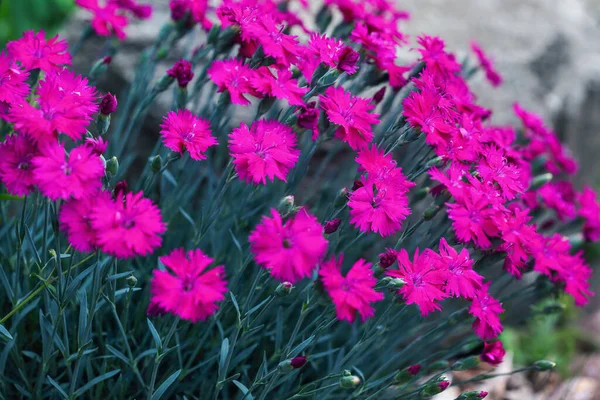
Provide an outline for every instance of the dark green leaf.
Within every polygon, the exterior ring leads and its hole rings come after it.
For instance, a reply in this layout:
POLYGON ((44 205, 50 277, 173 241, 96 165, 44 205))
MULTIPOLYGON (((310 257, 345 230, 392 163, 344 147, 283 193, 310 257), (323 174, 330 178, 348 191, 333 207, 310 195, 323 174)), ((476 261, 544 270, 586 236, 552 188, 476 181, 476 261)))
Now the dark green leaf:
POLYGON ((219 362, 219 377, 223 376, 225 373, 224 369, 227 358, 229 351, 229 339, 225 338, 222 342, 221 346, 219 362))
POLYGON ((159 400, 171 385, 176 381, 182 370, 180 369, 167 378, 158 388, 152 395, 151 400, 159 400))
POLYGON ((9 339, 9 340, 13 340, 13 338, 9 331, 2 325, 0 323, 0 335, 1 335, 9 339))
POLYGON ((316 335, 312 335, 293 349, 290 352, 287 356, 287 358, 292 358, 298 355, 309 345, 314 341, 316 335))
POLYGON ((244 385, 240 382, 236 380, 233 380, 233 382, 240 390, 244 396, 244 400, 252 400, 255 398, 250 394, 249 393, 249 389, 244 385))
POLYGON ((117 374, 121 371, 120 369, 116 369, 108 372, 95 378, 91 380, 86 384, 80 388, 74 393, 75 397, 78 397, 96 385, 112 377, 117 374))
POLYGON ((47 376, 47 380, 48 380, 50 384, 56 388, 63 398, 68 399, 69 399, 69 396, 67 394, 57 382, 53 380, 50 376, 47 376))
POLYGON ((162 342, 160 336, 157 331, 150 319, 147 319, 147 323, 154 340, 155 344, 157 350, 160 351, 162 350, 162 342))

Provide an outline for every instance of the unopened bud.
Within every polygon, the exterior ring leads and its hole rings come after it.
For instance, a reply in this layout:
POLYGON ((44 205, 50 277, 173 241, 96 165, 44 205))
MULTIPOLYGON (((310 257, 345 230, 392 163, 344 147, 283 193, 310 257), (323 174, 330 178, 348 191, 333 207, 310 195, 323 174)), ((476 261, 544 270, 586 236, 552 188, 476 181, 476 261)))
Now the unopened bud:
POLYGON ((307 357, 305 356, 298 356, 293 358, 292 358, 290 362, 292 367, 295 369, 298 369, 302 367, 306 364, 307 360, 307 357))
POLYGON ((392 249, 386 249, 386 253, 379 254, 379 265, 381 268, 386 269, 393 265, 397 258, 396 251, 392 249))
POLYGON ((477 400, 485 398, 487 396, 488 392, 482 391, 468 391, 470 392, 465 392, 455 399, 456 400, 477 400))
POLYGON ((286 281, 278 285, 275 291, 275 295, 279 297, 285 297, 289 295, 292 291, 294 287, 291 283, 286 281))
POLYGON ((417 202, 427 197, 431 190, 429 187, 424 187, 416 192, 412 200, 413 202, 417 202))
POLYGON ((167 70, 167 74, 173 78, 177 80, 179 87, 186 87, 193 78, 195 73, 192 70, 192 65, 190 61, 182 59, 175 63, 171 69, 167 70))
POLYGON ((50 255, 50 257, 56 259, 57 257, 57 252, 53 249, 49 249, 48 252, 50 255))
POLYGON ((434 396, 446 390, 450 383, 446 378, 447 377, 442 377, 441 380, 435 381, 427 384, 420 394, 420 398, 429 398, 434 396))
POLYGON ((472 356, 461 360, 456 361, 452 366, 452 370, 455 371, 461 371, 468 370, 474 368, 475 368, 479 365, 480 361, 479 357, 477 356, 472 356))
POLYGON ((136 277, 132 275, 131 275, 125 279, 127 283, 130 287, 134 287, 136 286, 138 281, 136 277))
POLYGON ((113 113, 117 110, 118 104, 118 102, 116 96, 112 94, 110 92, 105 95, 101 101, 100 106, 100 113, 103 115, 107 116, 113 113))
POLYGON ((350 376, 343 376, 340 381, 340 387, 344 389, 353 389, 359 386, 361 382, 360 378, 358 376, 352 375, 348 375, 350 376))
POLYGON ((429 208, 423 213, 423 218, 427 221, 428 221, 434 218, 438 213, 441 209, 441 207, 439 206, 433 206, 429 208))
POLYGON ((354 74, 357 70, 357 65, 360 59, 360 54, 350 47, 348 46, 341 50, 338 54, 339 62, 337 66, 338 69, 349 74, 354 74))
POLYGON ((157 155, 151 158, 151 167, 152 171, 156 173, 159 172, 162 167, 162 159, 160 155, 157 155))
POLYGON ((529 190, 535 190, 548 183, 553 179, 553 175, 550 173, 545 173, 535 177, 532 181, 531 186, 530 184, 529 190))
POLYGON ((342 188, 338 193, 335 200, 334 201, 334 207, 339 208, 347 204, 348 199, 348 195, 349 193, 347 188, 342 188))
POLYGON ((116 176, 118 172, 119 168, 119 164, 118 160, 114 155, 113 157, 106 161, 106 172, 110 173, 112 176, 116 176))
POLYGON ((392 278, 388 284, 387 287, 392 290, 398 290, 402 288, 406 283, 402 278, 392 278))
POLYGON ((438 165, 442 162, 443 162, 444 158, 440 157, 442 156, 437 156, 439 157, 436 157, 427 162, 426 167, 430 167, 438 165))
POLYGON ((309 102, 305 107, 301 107, 297 113, 297 122, 298 126, 304 129, 308 129, 312 130, 316 128, 318 124, 319 114, 320 116, 320 110, 316 106, 316 102, 309 102))
POLYGON ((290 195, 283 197, 280 201, 278 208, 279 212, 283 215, 287 215, 288 214, 294 210, 294 205, 295 201, 294 196, 290 195))
POLYGON ((380 103, 383 99, 386 91, 386 86, 384 86, 381 88, 373 95, 372 102, 376 104, 376 105, 380 103))
POLYGON ((340 218, 334 218, 326 223, 324 229, 325 234, 331 234, 337 231, 342 221, 340 218))
POLYGON ((322 88, 327 87, 333 85, 339 76, 340 74, 338 70, 334 69, 331 69, 325 73, 317 82, 317 86, 322 88))
POLYGON ((533 365, 534 369, 538 371, 546 371, 554 369, 556 365, 554 362, 546 360, 538 360, 540 361, 536 361, 533 365))
POLYGON ((448 369, 449 365, 448 361, 442 360, 440 361, 438 361, 432 364, 428 367, 428 372, 444 371, 448 369))

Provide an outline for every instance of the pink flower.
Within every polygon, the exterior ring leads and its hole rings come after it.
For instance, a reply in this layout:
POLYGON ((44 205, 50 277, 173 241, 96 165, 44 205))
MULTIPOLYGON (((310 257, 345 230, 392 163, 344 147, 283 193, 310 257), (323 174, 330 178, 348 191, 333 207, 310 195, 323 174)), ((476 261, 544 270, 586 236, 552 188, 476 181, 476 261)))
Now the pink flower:
POLYGON ((273 277, 283 282, 287 281, 294 283, 301 279, 310 275, 325 254, 328 243, 323 234, 323 228, 315 217, 302 208, 294 216, 290 217, 284 222, 281 216, 275 209, 270 210, 272 217, 263 216, 260 224, 254 229, 249 238, 251 249, 257 263, 268 270, 273 277))
POLYGON ((11 109, 10 116, 17 130, 28 134, 37 141, 44 141, 54 138, 57 132, 65 134, 77 141, 86 133, 86 128, 99 108, 96 102, 96 92, 94 88, 89 86, 87 79, 76 75, 68 70, 64 70, 58 73, 49 73, 44 80, 40 82, 37 92, 38 96, 38 104, 35 108, 27 102, 11 109))
POLYGON ((53 142, 46 142, 40 145, 40 154, 31 160, 35 181, 41 192, 52 200, 73 198, 80 199, 93 194, 101 188, 104 174, 104 166, 99 156, 95 154, 85 145, 81 145, 73 149, 67 155, 63 145, 53 142))
POLYGON ((471 48, 477 57, 480 65, 483 69, 489 82, 495 87, 499 86, 502 82, 502 78, 497 72, 491 62, 482 49, 475 41, 471 41, 471 48))
POLYGON ((299 52, 298 37, 283 33, 283 26, 279 26, 273 18, 273 14, 269 13, 260 13, 255 19, 248 23, 242 25, 242 38, 245 42, 254 41, 261 46, 265 54, 274 58, 276 63, 286 68, 293 64, 297 63, 299 52))
POLYGON ((475 317, 472 327, 476 334, 484 340, 489 340, 495 338, 503 331, 503 327, 499 315, 504 312, 501 303, 489 294, 489 287, 492 283, 487 283, 474 295, 469 311, 469 313, 475 317))
POLYGON ((358 53, 339 39, 333 38, 328 38, 324 33, 322 36, 317 33, 312 33, 308 42, 308 48, 319 63, 321 62, 331 68, 338 69, 351 75, 355 73, 358 69, 357 64, 360 57, 358 53))
POLYGON ((484 348, 479 358, 484 362, 496 366, 502 363, 506 352, 501 341, 496 341, 494 342, 488 342, 484 343, 484 348))
POLYGON ((237 59, 230 59, 226 60, 220 60, 214 61, 208 71, 209 78, 218 86, 218 92, 224 92, 226 89, 230 95, 232 104, 249 105, 250 101, 244 96, 249 95, 258 95, 253 86, 256 76, 256 71, 252 70, 248 66, 244 65, 242 61, 237 59))
POLYGON ((79 199, 70 199, 63 204, 60 210, 59 216, 60 228, 65 234, 71 246, 78 251, 83 252, 90 252, 95 250, 97 244, 96 233, 91 224, 91 216, 99 197, 103 197, 110 201, 110 194, 106 192, 101 192, 79 199))
POLYGON ((99 137, 93 138, 86 138, 85 142, 85 146, 94 154, 99 156, 103 155, 107 148, 108 144, 108 142, 104 140, 100 135, 99 137))
POLYGON ((192 70, 193 67, 190 61, 183 59, 181 59, 174 64, 172 68, 166 71, 167 75, 171 76, 177 80, 179 87, 185 88, 194 77, 194 73, 192 70))
POLYGON ((7 45, 8 52, 11 57, 19 61, 25 69, 30 70, 38 68, 46 72, 58 71, 62 70, 64 65, 71 65, 71 56, 68 49, 68 43, 65 39, 60 40, 58 35, 48 40, 45 37, 45 32, 41 29, 37 34, 32 30, 24 32, 23 37, 15 41, 11 41, 7 45))
POLYGON ((574 219, 576 217, 577 213, 575 205, 576 197, 575 191, 571 182, 565 181, 560 181, 558 182, 551 182, 544 185, 537 190, 537 193, 542 200, 542 205, 555 211, 558 217, 562 221, 566 221, 574 219))
POLYGON ((504 266, 507 271, 518 278, 522 276, 522 271, 530 257, 531 250, 540 239, 540 235, 536 231, 536 227, 528 224, 530 218, 528 209, 519 210, 515 208, 510 213, 502 214, 502 216, 494 219, 500 231, 503 242, 499 248, 507 253, 504 266))
POLYGON ((470 257, 468 250, 464 247, 459 253, 446 242, 445 238, 441 238, 439 245, 439 254, 431 252, 431 258, 437 265, 437 269, 447 271, 446 282, 443 290, 450 296, 471 299, 481 287, 483 282, 483 277, 473 270, 473 261, 470 257))
POLYGON ((438 37, 424 35, 417 38, 418 44, 422 47, 417 50, 421 53, 423 61, 426 63, 427 69, 442 77, 452 75, 460 71, 461 67, 458 63, 453 55, 445 51, 445 44, 443 40, 438 37))
POLYGON ((166 230, 166 225, 162 220, 160 210, 150 199, 144 198, 142 192, 135 193, 118 194, 114 200, 107 196, 99 197, 90 217, 92 228, 97 232, 97 245, 104 252, 118 258, 129 258, 139 255, 143 256, 149 254, 163 242, 161 236, 166 230))
POLYGON ((415 250, 413 261, 411 261, 407 252, 405 249, 401 249, 397 254, 399 270, 387 270, 386 274, 393 277, 401 278, 405 281, 405 285, 398 291, 403 297, 407 304, 416 304, 424 316, 435 310, 441 310, 441 306, 436 302, 447 297, 442 288, 447 278, 448 272, 444 269, 439 269, 432 259, 432 251, 427 249, 419 255, 419 249, 415 250))
POLYGON ((166 117, 164 117, 160 132, 163 138, 163 142, 165 146, 174 151, 183 154, 186 150, 190 153, 190 157, 195 160, 201 160, 206 159, 205 153, 209 147, 218 145, 217 141, 211 134, 210 124, 207 120, 196 117, 191 111, 187 110, 170 111, 166 117))
POLYGON ((283 69, 275 71, 276 75, 272 70, 267 67, 260 67, 256 78, 252 84, 255 89, 261 94, 270 96, 287 101, 289 105, 295 105, 300 106, 305 104, 302 97, 305 95, 308 90, 306 87, 299 87, 297 79, 292 79, 292 73, 288 70, 283 69))
POLYGON ((375 310, 371 303, 383 300, 384 295, 374 290, 377 279, 373 276, 373 272, 370 268, 371 264, 362 259, 357 260, 344 277, 342 274, 341 268, 343 261, 343 254, 337 260, 334 256, 328 261, 323 263, 319 270, 320 275, 325 289, 335 305, 338 320, 346 320, 353 323, 358 312, 360 314, 363 322, 374 315, 375 310))
POLYGON ((102 99, 99 106, 101 114, 106 116, 116 112, 118 105, 117 97, 109 92, 102 99))
POLYGON ((3 52, 0 52, 0 101, 15 106, 23 102, 29 93, 30 88, 27 82, 29 75, 29 73, 24 70, 10 57, 3 52))
POLYGON ((435 90, 421 90, 421 92, 414 92, 403 101, 404 110, 403 114, 409 122, 412 127, 419 128, 422 132, 426 134, 426 140, 428 144, 436 146, 444 146, 449 138, 453 128, 452 128, 448 105, 445 100, 435 90))
POLYGON ((154 270, 151 282, 151 293, 150 306, 157 306, 162 310, 172 313, 185 320, 193 322, 204 321, 218 310, 218 302, 223 301, 227 290, 227 282, 225 278, 225 269, 223 264, 207 271, 207 267, 215 261, 198 249, 186 252, 181 248, 172 251, 169 255, 160 257, 160 260, 170 271, 154 270))
POLYGON ((565 257, 563 260, 562 268, 556 272, 556 276, 554 280, 563 284, 564 284, 564 291, 572 296, 577 306, 584 306, 589 302, 589 298, 595 294, 590 289, 590 281, 593 272, 589 265, 585 262, 583 250, 572 256, 565 257))
POLYGON ((514 199, 517 195, 521 194, 525 189, 521 181, 521 176, 520 169, 515 165, 508 162, 503 151, 494 146, 489 146, 483 151, 483 156, 477 169, 481 177, 484 182, 495 182, 499 187, 502 194, 505 199, 510 200, 514 199))
POLYGON ((577 214, 585 219, 584 234, 586 239, 592 241, 596 241, 600 240, 600 204, 597 199, 597 194, 591 187, 585 186, 583 190, 578 196, 578 200, 580 207, 577 214))
POLYGON ((240 178, 249 182, 266 184, 267 178, 272 181, 277 177, 285 182, 288 173, 298 160, 300 152, 296 147, 296 137, 291 127, 274 120, 270 121, 260 120, 255 122, 249 127, 243 123, 229 135, 229 147, 236 171, 240 178))
POLYGON ((148 19, 152 16, 153 9, 151 5, 147 4, 139 4, 133 0, 108 0, 108 4, 113 4, 124 10, 128 11, 138 18, 143 20, 148 19))
POLYGON ((27 195, 33 189, 35 182, 33 171, 32 159, 39 153, 37 147, 34 142, 25 135, 21 134, 12 134, 6 138, 4 142, 0 143, 0 179, 7 189, 9 193, 19 196, 27 195))
POLYGON ((330 122, 339 126, 336 132, 336 137, 349 144, 352 149, 356 150, 364 148, 372 141, 373 137, 372 125, 379 123, 379 115, 370 112, 376 107, 369 99, 353 96, 349 91, 345 91, 342 87, 329 87, 320 98, 321 107, 325 111, 330 122))
POLYGON ((312 131, 312 140, 317 140, 319 132, 318 127, 318 122, 320 114, 320 110, 316 106, 316 102, 310 102, 304 106, 299 108, 296 114, 297 116, 297 123, 300 128, 306 129, 312 131))
POLYGON ((98 36, 110 36, 114 33, 120 41, 126 39, 126 34, 124 30, 128 23, 127 17, 119 13, 120 9, 116 4, 112 3, 101 5, 98 0, 75 0, 76 5, 88 10, 93 13, 93 18, 90 24, 98 36))

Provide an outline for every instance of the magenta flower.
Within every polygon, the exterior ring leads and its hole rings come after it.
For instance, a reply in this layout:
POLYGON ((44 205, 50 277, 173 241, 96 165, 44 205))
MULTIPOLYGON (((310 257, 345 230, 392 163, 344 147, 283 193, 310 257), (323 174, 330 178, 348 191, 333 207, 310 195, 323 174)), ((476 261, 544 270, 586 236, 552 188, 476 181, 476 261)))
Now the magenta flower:
POLYGON ((495 341, 493 342, 488 342, 484 343, 484 348, 479 358, 484 362, 496 366, 502 363, 506 352, 501 341, 495 341))
POLYGON ((248 66, 244 65, 242 61, 237 59, 230 59, 226 60, 220 60, 214 61, 208 71, 209 78, 218 86, 218 92, 224 92, 226 89, 230 95, 232 104, 249 105, 250 101, 244 96, 251 95, 259 97, 253 85, 256 78, 256 71, 252 70, 248 66))
POLYGON ((504 312, 501 303, 490 295, 488 291, 491 283, 485 283, 480 290, 476 292, 469 310, 469 313, 475 317, 472 327, 476 334, 484 340, 489 340, 495 338, 503 331, 503 327, 499 315, 504 312))
POLYGON ((168 148, 178 153, 182 154, 187 150, 193 160, 201 160, 206 159, 205 153, 209 147, 218 145, 218 141, 212 136, 209 121, 196 117, 191 111, 187 110, 170 111, 166 117, 164 117, 160 132, 162 136, 164 145, 168 148))
POLYGON ((422 59, 426 63, 427 69, 443 78, 444 77, 458 73, 462 67, 460 65, 456 60, 453 54, 447 53, 445 50, 445 44, 443 40, 438 37, 425 35, 418 37, 417 42, 422 47, 417 50, 421 53, 422 59))
POLYGON ((449 272, 445 269, 440 269, 432 259, 432 251, 428 249, 419 254, 419 249, 415 250, 413 261, 411 261, 407 252, 405 249, 401 249, 397 254, 399 269, 387 269, 386 274, 390 276, 404 279, 405 285, 397 292, 402 295, 407 304, 416 304, 424 316, 435 310, 441 310, 441 306, 436 302, 448 297, 442 290, 449 272))
POLYGON ((370 112, 376 107, 369 99, 353 96, 349 91, 345 91, 342 87, 329 87, 325 92, 325 94, 320 96, 320 104, 323 110, 325 111, 330 122, 340 127, 336 132, 336 137, 349 144, 352 149, 357 150, 364 148, 372 141, 373 137, 372 125, 379 123, 379 115, 370 112))
POLYGON ((194 77, 193 67, 190 61, 183 59, 181 59, 174 64, 172 68, 166 71, 167 74, 177 80, 179 87, 185 88, 194 77))
POLYGON ((342 275, 341 268, 343 261, 343 254, 336 260, 335 256, 321 265, 319 272, 322 281, 326 291, 331 298, 336 308, 336 314, 338 319, 354 322, 357 313, 360 314, 363 322, 374 315, 375 310, 371 303, 383 300, 384 295, 374 290, 377 279, 373 276, 373 272, 370 268, 371 264, 362 259, 357 260, 347 273, 346 276, 342 275))
POLYGON ((447 242, 445 238, 441 238, 439 245, 439 254, 431 252, 431 260, 435 263, 438 270, 447 271, 446 282, 444 290, 449 296, 470 299, 481 289, 483 282, 483 277, 473 270, 473 261, 470 257, 468 250, 464 247, 459 253, 452 247, 447 242))
POLYGON ((4 102, 10 105, 17 106, 24 102, 30 90, 27 80, 30 74, 24 70, 10 57, 3 52, 0 52, 0 102, 4 102))
POLYGON ((242 38, 245 42, 254 41, 261 46, 265 54, 274 58, 277 64, 287 68, 292 64, 296 64, 299 53, 298 37, 283 33, 283 26, 279 26, 273 18, 272 14, 266 13, 258 14, 256 18, 242 25, 242 38))
POLYGON ((10 57, 19 61, 26 70, 30 70, 38 68, 46 72, 57 72, 63 69, 64 65, 71 65, 71 57, 66 39, 59 40, 58 35, 48 40, 45 39, 46 34, 42 29, 36 34, 32 29, 23 33, 23 37, 15 41, 9 42, 6 46, 10 57))
POLYGON ((503 214, 494 220, 500 230, 503 242, 499 248, 507 253, 504 266, 507 271, 518 278, 522 276, 522 271, 525 267, 530 257, 531 251, 541 239, 541 235, 536 230, 536 226, 528 224, 530 218, 528 209, 521 210, 515 208, 509 213, 503 214))
POLYGON ((133 0, 108 0, 108 4, 113 4, 124 10, 131 12, 134 16, 138 18, 143 20, 148 19, 152 16, 153 9, 151 5, 147 4, 140 4, 133 0))
POLYGON ((94 154, 99 156, 103 155, 107 148, 108 144, 108 142, 104 140, 100 135, 99 137, 93 138, 86 138, 85 142, 85 146, 94 154))
POLYGON ((160 261, 167 267, 168 271, 154 269, 151 284, 151 292, 150 307, 157 307, 162 311, 174 314, 185 320, 192 322, 204 321, 217 311, 219 307, 217 303, 224 300, 227 289, 227 282, 225 278, 225 269, 223 265, 217 266, 211 269, 206 268, 215 261, 198 249, 186 252, 181 248, 172 251, 169 255, 160 257, 160 261))
POLYGON ((104 166, 102 160, 85 145, 81 145, 73 149, 67 155, 63 145, 53 142, 46 142, 40 145, 40 154, 31 160, 35 182, 42 193, 52 200, 73 198, 80 199, 92 195, 101 188, 104 174, 104 166))
POLYGON ((359 54, 339 39, 333 38, 328 38, 324 33, 322 36, 317 33, 312 33, 308 42, 308 48, 312 56, 316 59, 318 63, 322 63, 331 68, 334 68, 352 75, 358 70, 357 64, 360 58, 359 54))
POLYGON ((240 178, 248 182, 267 184, 267 179, 272 181, 277 177, 285 182, 288 173, 298 160, 300 152, 296 147, 296 137, 291 127, 274 120, 270 121, 260 120, 255 122, 249 127, 243 123, 229 135, 229 147, 236 171, 240 178))
POLYGON ((119 12, 120 10, 119 6, 113 3, 103 5, 97 0, 76 0, 75 3, 79 6, 90 11, 93 15, 91 25, 98 36, 109 36, 116 35, 119 40, 123 40, 127 37, 124 29, 128 24, 127 17, 119 12))
POLYGON ((95 230, 92 226, 91 216, 97 202, 102 201, 97 199, 102 197, 104 201, 110 201, 110 193, 102 191, 80 199, 70 199, 61 206, 59 217, 60 228, 65 234, 70 245, 79 252, 93 252, 97 246, 97 235, 95 230))
POLYGON ((580 206, 577 214, 585 219, 584 232, 585 238, 590 241, 596 241, 600 240, 600 204, 597 199, 597 194, 592 188, 585 185, 583 190, 578 197, 578 202, 580 206))
POLYGON ((264 96, 269 96, 288 101, 288 105, 294 105, 301 106, 305 104, 303 97, 309 89, 305 87, 299 87, 297 79, 293 79, 291 71, 284 69, 276 70, 275 72, 267 67, 260 67, 257 71, 256 79, 251 83, 255 89, 264 96))
POLYGON ((489 82, 495 87, 499 86, 502 82, 502 78, 495 69, 491 61, 484 52, 482 48, 475 41, 471 41, 471 49, 476 55, 480 65, 483 69, 489 82))
POLYGON ((323 228, 315 217, 302 207, 296 214, 284 221, 279 213, 275 209, 271 209, 271 217, 263 216, 260 224, 254 229, 249 238, 251 249, 257 263, 268 270, 273 277, 283 282, 287 281, 294 283, 305 277, 309 276, 324 256, 329 242, 324 237, 323 228))
POLYGON ((92 120, 94 115, 98 110, 95 88, 88 86, 88 80, 67 70, 56 73, 50 73, 41 81, 37 90, 38 97, 38 104, 35 108, 27 102, 11 109, 10 118, 14 123, 16 130, 28 134, 37 141, 46 141, 56 137, 56 133, 63 133, 75 140, 80 139, 86 132, 86 128, 92 120))
POLYGON ((118 105, 117 97, 109 92, 102 99, 99 106, 101 114, 106 116, 116 112, 118 105))
POLYGON ((91 215, 91 225, 97 235, 97 246, 106 253, 121 259, 133 257, 137 255, 146 256, 163 243, 160 235, 166 231, 166 225, 162 219, 160 210, 150 199, 144 198, 142 192, 135 193, 118 194, 114 200, 107 196, 99 197, 91 215))
POLYGON ((584 306, 589 302, 589 298, 595 294, 590 289, 590 281, 593 272, 589 265, 585 262, 583 251, 580 251, 572 256, 568 256, 563 258, 562 268, 557 271, 554 280, 563 284, 564 284, 564 291, 572 296, 577 306, 584 306))
POLYGON ((516 165, 509 163, 503 151, 494 146, 489 146, 483 152, 483 156, 477 169, 483 181, 496 183, 499 187, 504 199, 511 200, 524 191, 524 187, 521 180, 521 174, 520 170, 516 165))
POLYGON ((4 142, 0 142, 0 179, 7 189, 9 193, 19 196, 25 196, 32 190, 36 182, 33 171, 32 159, 39 154, 37 145, 29 138, 25 135, 21 134, 14 134, 7 137, 4 142))

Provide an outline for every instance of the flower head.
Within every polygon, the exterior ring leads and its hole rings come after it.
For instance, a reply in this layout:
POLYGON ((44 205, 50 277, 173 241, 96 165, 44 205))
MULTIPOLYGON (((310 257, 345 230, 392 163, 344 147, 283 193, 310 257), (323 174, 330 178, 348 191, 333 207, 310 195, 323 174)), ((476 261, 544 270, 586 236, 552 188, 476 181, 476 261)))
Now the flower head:
POLYGON ((162 310, 176 315, 185 320, 193 322, 203 321, 217 311, 219 302, 225 299, 225 294, 227 290, 227 282, 225 278, 225 267, 221 265, 211 269, 206 268, 215 261, 198 249, 186 252, 181 248, 172 251, 169 255, 160 257, 160 261, 167 267, 168 271, 154 269, 151 284, 151 295, 150 306, 157 306, 162 310))
POLYGON ((303 208, 294 215, 285 221, 275 209, 271 209, 271 217, 263 216, 260 224, 254 229, 249 238, 251 250, 255 257, 256 262, 264 268, 268 269, 273 277, 283 282, 287 281, 294 283, 303 278, 309 276, 323 257, 327 249, 328 242, 323 235, 323 228, 315 217, 303 208))
POLYGON ((91 224, 97 235, 97 245, 102 251, 118 258, 129 258, 139 255, 148 255, 163 242, 161 236, 166 230, 166 226, 162 219, 160 211, 152 201, 143 197, 143 192, 131 193, 118 193, 115 199, 104 196, 99 198, 91 214, 91 224))
POLYGON ((369 99, 353 96, 349 91, 345 91, 342 87, 329 87, 320 98, 320 104, 327 116, 330 122, 339 126, 336 132, 336 137, 349 144, 352 149, 356 150, 364 148, 372 141, 373 137, 372 125, 379 123, 379 115, 370 112, 376 107, 369 99))
POLYGON ((336 312, 338 320, 346 320, 350 322, 354 322, 357 313, 361 315, 363 322, 374 315, 374 308, 371 304, 375 302, 383 300, 384 295, 374 290, 377 279, 373 276, 373 272, 370 268, 371 264, 362 259, 355 262, 346 275, 342 275, 341 268, 343 260, 343 255, 340 255, 338 259, 334 257, 321 265, 319 272, 325 288, 336 307, 336 312))
POLYGON ((297 79, 292 79, 292 74, 288 69, 283 69, 274 71, 266 67, 259 67, 256 78, 252 84, 259 93, 287 101, 289 105, 295 105, 299 106, 304 105, 304 101, 302 97, 309 90, 305 87, 299 87, 297 79))
POLYGON ((110 36, 114 34, 116 35, 118 39, 123 40, 126 38, 126 34, 124 30, 128 23, 127 17, 120 12, 120 8, 117 4, 109 3, 103 5, 97 0, 75 0, 76 5, 88 10, 93 13, 91 25, 98 36, 110 36))
POLYGON ((91 252, 96 248, 97 242, 97 234, 91 224, 91 216, 99 197, 109 199, 111 195, 106 192, 101 192, 79 199, 70 199, 63 204, 60 210, 59 217, 60 228, 65 234, 71 246, 78 251, 83 252, 91 252))
POLYGON ((578 200, 580 207, 577 214, 585 219, 584 234, 586 239, 592 241, 596 241, 600 240, 600 202, 598 202, 596 193, 590 186, 585 186, 582 192, 578 195, 578 200))
POLYGON ((183 88, 187 86, 189 82, 193 79, 194 73, 192 70, 192 65, 190 61, 182 59, 177 61, 171 69, 167 70, 167 75, 171 76, 177 80, 179 87, 183 88))
POLYGON ((117 111, 118 102, 116 96, 112 94, 109 91, 102 99, 100 105, 100 113, 103 115, 109 115, 117 111))
POLYGON ((471 48, 477 57, 480 65, 483 69, 489 82, 495 87, 499 86, 502 82, 502 78, 495 69, 492 63, 483 50, 474 40, 471 44, 471 48))
POLYGON ((260 120, 255 122, 249 127, 243 123, 237 128, 233 130, 229 137, 229 147, 237 173, 244 180, 249 182, 266 184, 267 179, 273 180, 277 177, 285 182, 288 173, 298 160, 300 152, 296 147, 296 137, 291 127, 274 120, 270 121, 260 120))
POLYGON ((40 154, 32 159, 33 173, 35 181, 41 192, 52 200, 73 198, 80 199, 91 195, 101 188, 104 174, 104 166, 99 156, 93 153, 87 146, 83 145, 74 148, 67 155, 63 145, 53 142, 46 142, 40 145, 40 154))
POLYGON ((487 342, 484 344, 484 348, 480 356, 480 358, 482 361, 495 366, 501 364, 506 353, 506 352, 501 341, 496 341, 492 342, 487 342))
POLYGON ((459 253, 446 242, 445 238, 441 238, 439 245, 439 254, 432 253, 432 257, 438 269, 447 271, 446 282, 443 290, 450 296, 471 299, 481 287, 483 282, 483 277, 473 270, 473 260, 470 258, 468 250, 464 247, 459 253))
POLYGON ((30 70, 38 68, 46 72, 58 71, 62 70, 63 66, 71 64, 71 56, 68 49, 68 44, 66 40, 59 40, 58 35, 48 40, 45 39, 46 33, 42 30, 36 33, 32 29, 23 33, 23 37, 15 41, 12 41, 7 44, 8 53, 14 59, 18 60, 26 70, 30 70))
POLYGON ((7 137, 5 141, 0 143, 0 180, 6 187, 9 193, 20 196, 29 194, 36 182, 33 173, 32 159, 39 154, 38 148, 34 142, 24 134, 14 134, 7 137))
POLYGON ((220 60, 214 61, 208 71, 209 78, 218 86, 218 92, 223 92, 227 90, 230 95, 232 104, 249 105, 250 101, 245 96, 250 95, 254 95, 258 96, 257 92, 253 85, 256 75, 256 71, 252 70, 248 66, 244 65, 242 61, 237 59, 231 59, 227 60, 220 60))
POLYGON ((107 148, 108 144, 109 143, 102 138, 101 136, 94 138, 86 138, 85 143, 85 145, 89 148, 92 153, 98 155, 98 156, 103 155, 107 148))
POLYGON ((30 90, 27 80, 30 74, 24 70, 16 63, 14 59, 10 57, 3 52, 0 52, 0 102, 4 102, 10 105, 17 105, 23 103, 30 90))
POLYGON ((469 310, 469 313, 475 317, 472 327, 476 334, 484 340, 489 340, 495 338, 503 331, 503 327, 499 315, 504 312, 501 303, 489 294, 489 287, 492 283, 485 283, 480 290, 476 292, 469 310))
POLYGON ((176 152, 182 153, 186 150, 190 153, 190 157, 195 160, 201 160, 206 158, 205 153, 209 147, 218 145, 217 140, 211 135, 210 124, 207 120, 197 117, 190 111, 185 110, 171 111, 164 117, 160 132, 163 138, 163 143, 170 149, 176 152))
POLYGON ((317 139, 319 132, 318 127, 318 123, 320 114, 320 110, 316 106, 316 102, 310 102, 304 106, 300 107, 296 113, 298 126, 303 129, 312 130, 312 139, 313 141, 317 139))

